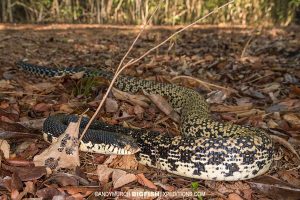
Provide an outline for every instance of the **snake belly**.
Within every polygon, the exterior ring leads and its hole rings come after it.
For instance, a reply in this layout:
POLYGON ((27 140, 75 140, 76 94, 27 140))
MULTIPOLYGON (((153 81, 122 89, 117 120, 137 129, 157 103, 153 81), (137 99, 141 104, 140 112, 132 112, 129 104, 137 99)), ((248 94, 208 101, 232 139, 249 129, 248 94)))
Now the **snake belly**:
MULTIPOLYGON (((152 94, 158 94, 167 97, 169 102, 174 108, 181 108, 181 136, 170 137, 166 134, 142 129, 138 130, 109 125, 97 121, 92 129, 87 132, 81 145, 81 149, 85 151, 101 153, 108 153, 127 154, 131 151, 121 149, 130 144, 136 151, 138 145, 139 151, 135 154, 138 161, 142 164, 168 171, 168 172, 182 176, 205 180, 232 181, 249 179, 260 175, 264 173, 269 169, 273 159, 273 144, 271 138, 264 130, 253 127, 220 122, 212 119, 209 112, 209 108, 204 98, 194 90, 173 84, 159 83, 127 76, 120 76, 113 85, 122 91, 135 93, 142 91, 152 94), (134 139, 133 143, 130 138, 134 139)), ((111 81, 113 74, 103 70, 80 67, 68 67, 63 69, 49 68, 20 61, 16 63, 19 68, 30 73, 40 76, 53 77, 83 72, 85 76, 102 77, 111 81)), ((61 134, 66 127, 66 122, 75 116, 71 115, 65 115, 63 116, 52 116, 47 119, 44 125, 44 131, 48 140, 61 134)))

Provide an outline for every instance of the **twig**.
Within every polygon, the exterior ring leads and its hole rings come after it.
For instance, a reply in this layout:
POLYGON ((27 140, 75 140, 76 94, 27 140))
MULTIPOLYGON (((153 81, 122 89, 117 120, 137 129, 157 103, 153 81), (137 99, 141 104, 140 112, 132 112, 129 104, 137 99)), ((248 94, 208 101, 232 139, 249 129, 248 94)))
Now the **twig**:
POLYGON ((254 34, 252 34, 250 38, 248 40, 241 54, 240 58, 243 58, 248 47, 254 36, 254 34))
POLYGON ((221 86, 206 82, 197 78, 189 76, 181 75, 183 76, 177 76, 171 79, 173 80, 171 81, 182 78, 187 79, 193 80, 202 85, 208 89, 211 90, 210 87, 215 88, 216 88, 228 91, 235 93, 237 92, 234 89, 230 88, 223 87, 221 86))
POLYGON ((150 21, 158 9, 160 5, 160 3, 156 8, 153 13, 147 21, 142 27, 142 28, 135 39, 126 53, 123 57, 119 64, 119 65, 116 71, 117 72, 119 71, 124 61, 130 52, 140 36, 143 31, 145 30, 146 26, 150 21))
MULTIPOLYGON (((194 22, 188 25, 177 31, 170 36, 162 42, 157 45, 149 50, 141 56, 139 58, 130 61, 119 70, 116 72, 110 84, 97 109, 92 117, 89 121, 84 130, 80 138, 80 140, 81 140, 88 129, 90 125, 97 115, 104 103, 104 102, 113 86, 114 83, 121 72, 126 68, 136 63, 153 51, 157 49, 163 45, 175 36, 180 33, 196 24, 200 21, 204 19, 223 8, 234 2, 234 0, 232 0, 215 9, 199 19, 198 19, 194 22)), ((151 19, 155 12, 154 11, 151 16, 147 22, 143 25, 145 26, 147 25, 150 19, 151 19)), ((134 40, 135 41, 138 39, 134 40)), ((128 54, 127 52, 126 55, 128 54)), ((122 59, 123 60, 126 58, 122 59)))
MULTIPOLYGON (((119 75, 123 68, 120 69, 120 68, 127 56, 130 52, 140 36, 142 32, 143 32, 158 9, 160 5, 161 4, 159 4, 154 11, 150 17, 143 26, 139 33, 126 53, 120 62, 120 63, 112 80, 109 86, 98 107, 94 114, 91 118, 88 123, 85 127, 79 140, 80 141, 81 141, 88 129, 91 124, 99 112, 105 101, 108 95, 111 90, 116 79, 119 75)), ((130 60, 125 66, 126 66, 132 63, 133 61, 134 60, 130 60)))

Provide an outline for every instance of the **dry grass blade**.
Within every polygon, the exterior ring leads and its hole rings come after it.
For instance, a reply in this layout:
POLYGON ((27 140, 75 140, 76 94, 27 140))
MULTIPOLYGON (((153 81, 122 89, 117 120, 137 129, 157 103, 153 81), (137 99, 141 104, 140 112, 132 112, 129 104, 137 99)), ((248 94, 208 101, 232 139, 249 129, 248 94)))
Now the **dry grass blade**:
POLYGON ((184 79, 189 79, 195 81, 200 84, 204 86, 206 88, 211 91, 211 88, 215 88, 223 90, 229 91, 233 93, 237 93, 235 92, 237 91, 231 88, 228 88, 224 87, 214 84, 203 81, 197 78, 191 77, 192 76, 187 76, 181 75, 183 76, 177 76, 173 78, 172 79, 173 82, 174 80, 183 78, 184 79))
POLYGON ((275 135, 271 135, 272 140, 281 144, 289 150, 294 154, 295 154, 298 159, 299 163, 300 161, 300 157, 298 153, 297 153, 295 149, 289 142, 284 139, 280 137, 275 135))

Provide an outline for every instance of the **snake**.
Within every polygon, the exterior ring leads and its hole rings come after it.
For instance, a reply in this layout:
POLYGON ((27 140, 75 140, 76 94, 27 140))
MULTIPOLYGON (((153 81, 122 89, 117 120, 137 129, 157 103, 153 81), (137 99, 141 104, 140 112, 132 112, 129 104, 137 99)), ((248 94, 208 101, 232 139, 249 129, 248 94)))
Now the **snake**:
MULTIPOLYGON (((174 84, 142 79, 132 76, 121 75, 115 80, 114 87, 122 91, 132 93, 145 92, 148 94, 153 94, 160 95, 167 98, 167 100, 172 107, 180 112, 180 135, 175 136, 146 129, 139 129, 127 128, 117 125, 110 125, 100 121, 94 121, 84 136, 79 147, 81 151, 106 154, 117 154, 121 155, 134 154, 138 162, 144 165, 166 171, 173 174, 185 177, 204 180, 231 181, 246 180, 266 173, 269 169, 273 160, 274 150, 274 146, 270 135, 263 129, 247 125, 240 125, 229 122, 224 122, 213 119, 210 113, 208 104, 203 96, 195 90, 174 84)), ((38 76, 45 77, 60 77, 81 72, 87 77, 100 77, 111 81, 114 74, 109 71, 81 66, 72 66, 60 68, 31 64, 23 61, 15 62, 19 69, 20 69, 38 76)), ((46 119, 43 126, 44 138, 48 141, 52 141, 63 133, 69 123, 78 119, 76 115, 61 114, 51 116, 46 119)), ((85 117, 81 123, 81 129, 85 126, 89 119, 85 117)))

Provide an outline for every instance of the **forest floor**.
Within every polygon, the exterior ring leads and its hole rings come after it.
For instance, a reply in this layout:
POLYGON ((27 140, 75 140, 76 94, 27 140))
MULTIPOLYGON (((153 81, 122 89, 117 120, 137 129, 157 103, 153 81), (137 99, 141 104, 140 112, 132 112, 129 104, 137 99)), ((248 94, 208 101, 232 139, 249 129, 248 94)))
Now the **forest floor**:
MULTIPOLYGON (((275 145, 275 159, 268 173, 257 178, 244 181, 224 182, 198 180, 176 176, 163 171, 138 164, 132 156, 109 156, 80 152, 80 166, 74 171, 50 172, 43 167, 33 166, 33 158, 49 146, 41 137, 41 124, 39 120, 56 113, 81 113, 89 108, 87 115, 91 116, 97 107, 107 88, 107 82, 95 79, 77 79, 73 77, 66 77, 51 79, 40 78, 19 71, 14 62, 25 58, 31 63, 55 67, 72 66, 84 66, 114 70, 117 66, 139 31, 138 27, 99 26, 95 27, 54 25, 50 26, 36 25, 0 25, 0 113, 1 153, 0 191, 2 199, 8 198, 21 199, 27 197, 42 197, 50 200, 54 195, 69 198, 87 198, 124 199, 127 194, 153 194, 146 198, 152 200, 157 193, 144 193, 161 191, 159 199, 172 199, 185 197, 191 199, 228 199, 232 200, 247 199, 298 199, 300 195, 300 179, 299 158, 295 153, 300 151, 300 37, 300 28, 286 29, 281 28, 257 30, 250 28, 205 26, 196 28, 183 32, 133 66, 125 70, 124 74, 132 76, 177 84, 192 88, 205 96, 210 105, 213 117, 217 119, 243 125, 250 125, 266 129, 270 134, 280 137, 275 145), (180 75, 193 77, 205 82, 204 84, 185 78, 180 75), (188 196, 194 191, 198 192, 196 196, 188 196), (97 191, 115 192, 117 193, 97 193, 97 191), (211 86, 206 83, 214 84, 222 87, 211 86), (34 125, 38 130, 31 130, 34 125)), ((140 96, 129 97, 125 94, 115 91, 110 94, 99 118, 107 123, 156 130, 174 135, 179 134, 178 124, 173 121, 151 102, 140 96)), ((173 28, 157 27, 145 31, 126 60, 127 61, 138 57, 174 32, 173 28)), ((126 199, 134 199, 128 195, 126 199)))

